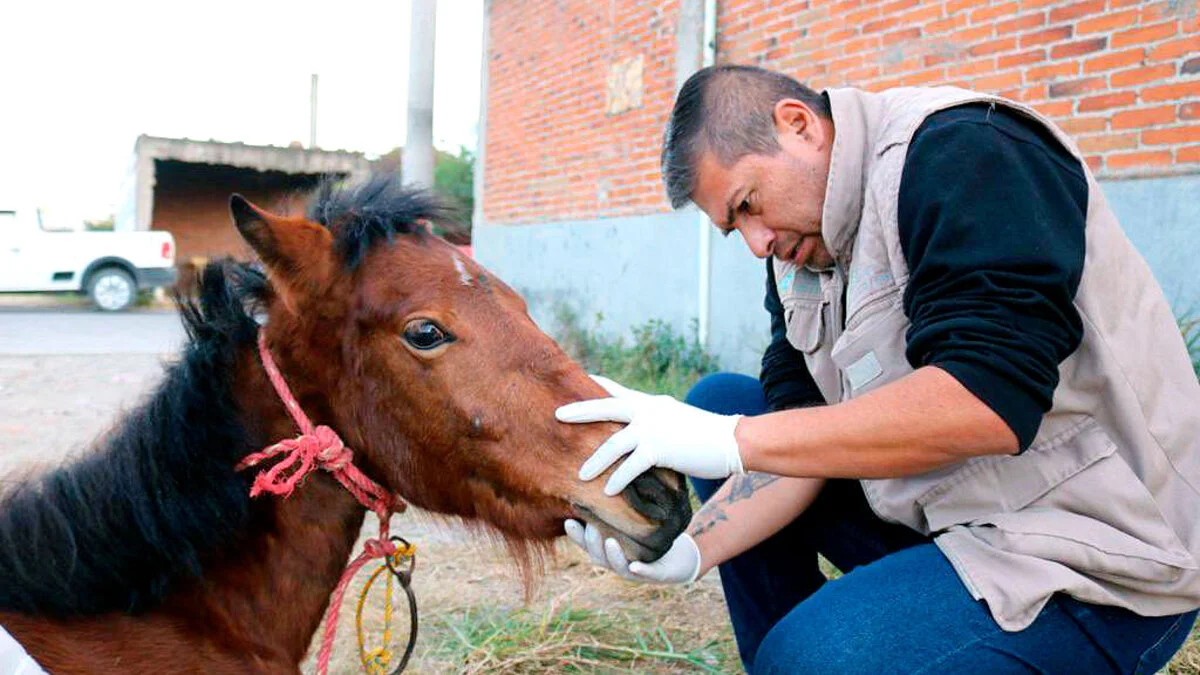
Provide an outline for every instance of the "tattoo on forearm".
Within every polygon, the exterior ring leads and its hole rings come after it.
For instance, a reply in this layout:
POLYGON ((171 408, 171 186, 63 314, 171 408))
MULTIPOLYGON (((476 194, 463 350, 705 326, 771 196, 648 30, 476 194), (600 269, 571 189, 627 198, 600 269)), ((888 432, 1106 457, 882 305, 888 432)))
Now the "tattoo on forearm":
POLYGON ((697 514, 691 530, 692 536, 700 536, 713 529, 719 522, 728 520, 725 511, 725 507, 734 503, 750 498, 758 491, 779 479, 779 476, 763 473, 752 473, 748 474, 730 477, 730 491, 724 498, 706 503, 697 514))

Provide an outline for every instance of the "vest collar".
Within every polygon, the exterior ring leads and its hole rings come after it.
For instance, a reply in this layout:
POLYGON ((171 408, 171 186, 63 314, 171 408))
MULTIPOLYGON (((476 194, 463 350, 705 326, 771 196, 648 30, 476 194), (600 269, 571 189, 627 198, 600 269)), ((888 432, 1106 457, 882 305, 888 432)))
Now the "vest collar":
POLYGON ((866 168, 874 130, 872 122, 877 116, 868 109, 879 105, 869 94, 851 89, 830 89, 825 92, 830 100, 835 136, 830 161, 822 218, 822 235, 827 249, 837 262, 844 265, 848 264, 854 239, 861 219, 866 182, 866 168))

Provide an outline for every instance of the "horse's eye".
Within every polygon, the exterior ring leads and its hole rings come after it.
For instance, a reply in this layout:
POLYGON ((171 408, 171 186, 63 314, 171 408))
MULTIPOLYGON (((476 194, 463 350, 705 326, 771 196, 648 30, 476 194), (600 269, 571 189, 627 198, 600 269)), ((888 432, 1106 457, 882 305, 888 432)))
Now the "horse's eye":
POLYGON ((454 339, 434 322, 424 319, 417 319, 408 323, 404 331, 404 339, 414 348, 420 350, 429 350, 454 339))

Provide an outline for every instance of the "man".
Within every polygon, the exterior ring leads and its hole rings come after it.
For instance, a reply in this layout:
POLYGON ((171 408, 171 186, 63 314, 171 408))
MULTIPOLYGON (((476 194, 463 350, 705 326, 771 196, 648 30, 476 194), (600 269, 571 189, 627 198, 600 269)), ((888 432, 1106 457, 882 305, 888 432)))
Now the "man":
POLYGON ((737 230, 755 255, 768 260, 767 306, 774 338, 764 357, 761 381, 725 374, 700 381, 685 404, 603 383, 613 397, 563 406, 561 422, 627 421, 581 468, 580 479, 594 479, 627 455, 606 480, 611 495, 652 465, 672 468, 692 476, 706 503, 668 553, 653 563, 627 562, 620 548, 592 527, 568 520, 567 531, 598 562, 633 580, 690 582, 718 564, 743 662, 754 673, 1027 673, 1154 673, 1182 645, 1200 606, 1200 391, 1171 312, 1150 271, 1123 235, 1094 180, 1066 135, 1034 111, 999 98, 952 88, 814 92, 785 76, 750 67, 721 66, 695 73, 678 94, 664 142, 663 175, 674 207, 693 201, 725 233, 737 230), (827 584, 815 566, 818 551, 848 574, 827 584))

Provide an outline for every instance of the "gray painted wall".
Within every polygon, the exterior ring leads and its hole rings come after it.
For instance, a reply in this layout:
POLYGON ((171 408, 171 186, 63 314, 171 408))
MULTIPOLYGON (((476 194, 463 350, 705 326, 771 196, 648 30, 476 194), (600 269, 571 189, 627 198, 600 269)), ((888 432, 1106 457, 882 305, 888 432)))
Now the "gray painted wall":
MULTIPOLYGON (((527 297, 534 319, 546 330, 555 331, 555 307, 566 306, 575 311, 587 325, 609 332, 623 332, 650 319, 661 319, 690 334, 698 313, 698 212, 692 209, 669 214, 521 226, 475 225, 473 239, 476 258, 527 297)), ((1153 268, 1169 299, 1180 312, 1192 308, 1200 314, 1200 175, 1104 182, 1103 190, 1129 236, 1153 268)), ((765 264, 752 256, 736 233, 725 239, 709 229, 713 241, 710 346, 726 369, 757 375, 759 359, 769 340, 769 322, 762 306, 765 276, 765 264)))
POLYGON ((1180 313, 1190 310, 1200 315, 1200 175, 1102 182, 1105 195, 1130 239, 1150 264, 1171 305, 1180 313))

